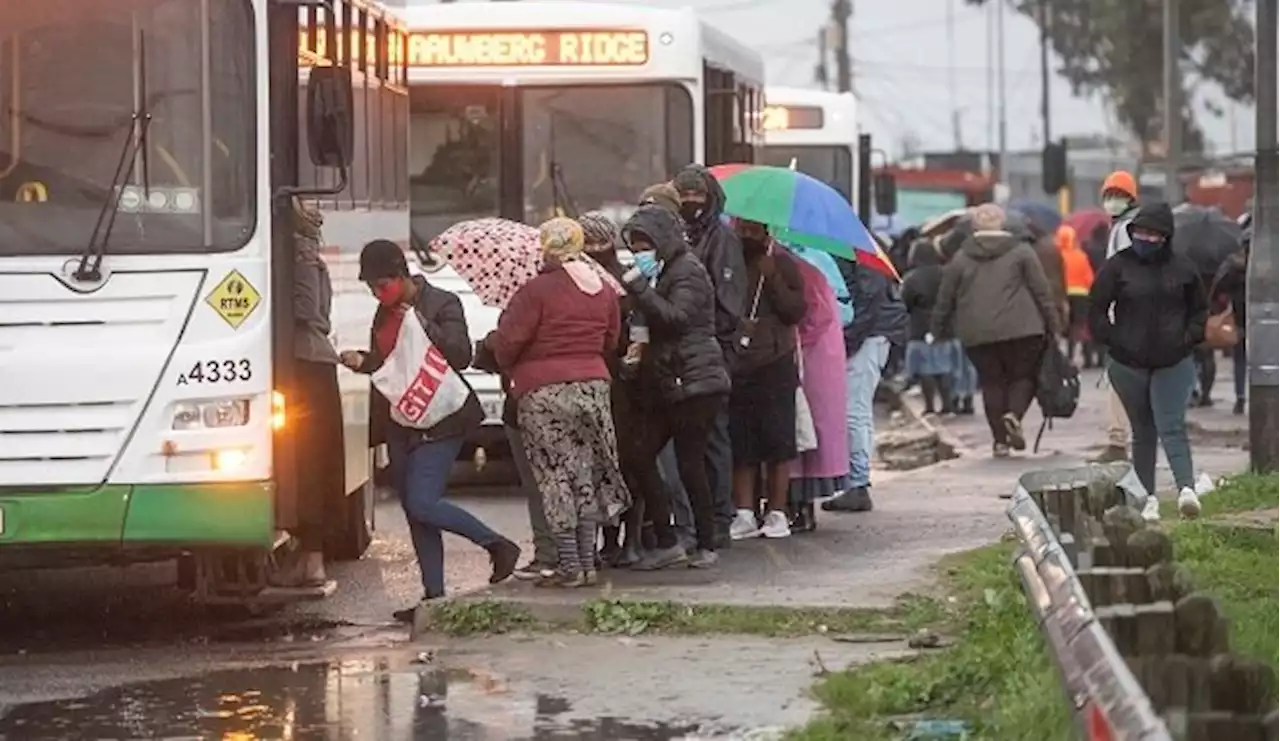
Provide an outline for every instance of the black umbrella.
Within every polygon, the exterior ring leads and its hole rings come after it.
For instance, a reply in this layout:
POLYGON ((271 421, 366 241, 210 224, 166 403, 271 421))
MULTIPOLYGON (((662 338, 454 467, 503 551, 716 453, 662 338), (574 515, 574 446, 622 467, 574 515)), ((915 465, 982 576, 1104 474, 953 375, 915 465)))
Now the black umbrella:
POLYGON ((1237 223, 1217 209, 1186 204, 1175 209, 1175 232, 1172 243, 1174 250, 1189 257, 1203 276, 1214 276, 1223 261, 1233 252, 1240 248, 1241 228, 1237 223))

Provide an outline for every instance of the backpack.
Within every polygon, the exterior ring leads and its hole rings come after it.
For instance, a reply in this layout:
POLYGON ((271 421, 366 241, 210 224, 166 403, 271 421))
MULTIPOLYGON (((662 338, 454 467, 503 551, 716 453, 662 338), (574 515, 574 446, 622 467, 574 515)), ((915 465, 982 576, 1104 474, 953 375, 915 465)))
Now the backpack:
POLYGON ((1053 418, 1071 418, 1079 405, 1080 389, 1079 371, 1060 350, 1056 341, 1050 338, 1043 353, 1037 377, 1036 399, 1044 418, 1034 444, 1033 452, 1038 452, 1040 442, 1046 428, 1051 428, 1053 418))

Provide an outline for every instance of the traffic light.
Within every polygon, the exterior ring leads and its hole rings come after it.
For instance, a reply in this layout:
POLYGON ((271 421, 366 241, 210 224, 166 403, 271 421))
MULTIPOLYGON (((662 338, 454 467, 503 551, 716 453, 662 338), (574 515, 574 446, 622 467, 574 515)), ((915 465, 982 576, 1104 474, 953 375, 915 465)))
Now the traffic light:
POLYGON ((1046 194, 1055 194, 1069 184, 1069 176, 1067 158, 1067 145, 1065 139, 1056 143, 1047 141, 1042 152, 1042 173, 1043 187, 1046 194))

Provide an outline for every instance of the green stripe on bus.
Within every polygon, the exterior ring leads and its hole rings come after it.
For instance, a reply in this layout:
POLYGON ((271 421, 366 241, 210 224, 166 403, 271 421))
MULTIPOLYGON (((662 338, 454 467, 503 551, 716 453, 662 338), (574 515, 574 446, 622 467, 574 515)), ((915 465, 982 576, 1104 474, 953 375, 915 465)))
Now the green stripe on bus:
POLYGON ((269 547, 274 541, 274 487, 269 481, 204 484, 114 485, 91 491, 69 489, 0 494, 4 530, 0 534, 0 547, 21 544, 109 544, 123 541, 123 545, 223 545, 245 547, 269 547))

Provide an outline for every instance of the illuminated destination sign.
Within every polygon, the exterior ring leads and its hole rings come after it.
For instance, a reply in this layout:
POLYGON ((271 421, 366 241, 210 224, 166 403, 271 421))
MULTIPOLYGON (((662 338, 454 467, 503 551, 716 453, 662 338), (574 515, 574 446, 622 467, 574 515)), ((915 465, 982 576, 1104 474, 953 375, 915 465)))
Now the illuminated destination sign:
POLYGON ((643 66, 649 61, 649 39, 646 31, 573 29, 533 31, 484 31, 410 32, 407 47, 409 67, 488 67, 501 66, 520 67, 543 66, 643 66))
POLYGON ((820 129, 824 126, 824 120, 823 109, 818 106, 795 106, 767 105, 763 112, 763 126, 766 131, 794 130, 805 129, 809 130, 820 129))

